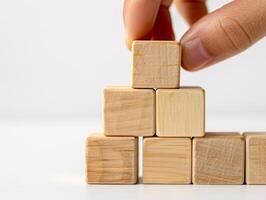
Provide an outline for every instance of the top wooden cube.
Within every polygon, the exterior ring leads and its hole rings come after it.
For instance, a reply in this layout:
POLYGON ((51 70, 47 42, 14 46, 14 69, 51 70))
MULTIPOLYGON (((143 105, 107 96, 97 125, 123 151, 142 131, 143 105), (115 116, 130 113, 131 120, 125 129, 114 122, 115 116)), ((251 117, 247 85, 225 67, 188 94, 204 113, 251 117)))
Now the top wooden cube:
POLYGON ((132 45, 132 88, 179 88, 180 66, 180 46, 178 42, 174 41, 134 41, 132 45))

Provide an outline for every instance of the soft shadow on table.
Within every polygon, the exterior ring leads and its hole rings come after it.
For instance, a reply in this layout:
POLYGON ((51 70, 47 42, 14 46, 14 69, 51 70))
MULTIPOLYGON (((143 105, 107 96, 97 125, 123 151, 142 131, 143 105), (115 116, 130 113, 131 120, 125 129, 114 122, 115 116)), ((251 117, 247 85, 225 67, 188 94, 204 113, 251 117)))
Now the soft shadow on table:
POLYGON ((254 200, 252 199, 261 200, 265 200, 265 196, 266 186, 237 185, 179 185, 143 184, 143 179, 144 178, 140 177, 137 185, 89 185, 87 188, 88 195, 90 200, 113 199, 120 200, 129 199, 135 200, 138 199, 143 199, 162 200, 164 197, 168 200, 184 199, 187 200, 204 200, 208 199, 217 200, 234 200, 238 199, 249 200, 254 200))

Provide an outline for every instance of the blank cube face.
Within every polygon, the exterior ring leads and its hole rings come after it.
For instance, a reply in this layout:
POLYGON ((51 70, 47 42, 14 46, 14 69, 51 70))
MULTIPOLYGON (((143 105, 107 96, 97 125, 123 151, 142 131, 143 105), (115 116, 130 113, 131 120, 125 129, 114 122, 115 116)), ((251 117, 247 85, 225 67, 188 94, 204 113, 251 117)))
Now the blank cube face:
POLYGON ((135 88, 179 88, 180 60, 180 46, 177 42, 173 41, 134 41, 132 45, 132 87, 135 88))
POLYGON ((102 135, 94 135, 87 138, 86 144, 86 167, 87 183, 92 184, 134 184, 137 182, 138 172, 137 162, 138 158, 138 142, 137 138, 131 137, 106 137, 102 135))
POLYGON ((266 132, 261 134, 255 133, 247 134, 246 137, 246 183, 249 184, 266 184, 266 132))
POLYGON ((225 136, 212 134, 208 134, 206 137, 193 139, 193 155, 192 176, 192 180, 193 184, 244 184, 244 158, 245 152, 244 139, 239 135, 230 134, 225 136))
POLYGON ((155 138, 144 138, 143 151, 143 182, 145 183, 160 184, 158 183, 167 184, 191 184, 191 138, 159 138, 153 137, 155 138))
POLYGON ((155 134, 155 91, 152 89, 134 89, 127 87, 107 87, 104 92, 104 129, 105 135, 110 136, 151 136, 155 134))
POLYGON ((204 135, 205 131, 205 97, 204 90, 200 88, 182 88, 178 89, 158 89, 156 92, 156 124, 157 128, 156 130, 156 134, 161 137, 200 137, 204 135))

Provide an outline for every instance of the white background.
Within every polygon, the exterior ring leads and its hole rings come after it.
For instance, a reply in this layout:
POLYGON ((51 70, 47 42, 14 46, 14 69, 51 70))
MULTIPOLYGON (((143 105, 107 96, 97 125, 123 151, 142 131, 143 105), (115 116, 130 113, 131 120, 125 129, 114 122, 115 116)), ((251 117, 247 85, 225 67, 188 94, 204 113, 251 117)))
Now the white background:
MULTIPOLYGON (((64 0, 9 0, 0 2, 0 119, 22 120, 27 119, 50 119, 57 118, 76 119, 101 118, 102 90, 105 85, 130 85, 130 53, 124 45, 124 33, 122 15, 123 2, 119 0, 114 1, 64 0)), ((194 73, 182 72, 181 77, 181 85, 199 85, 206 89, 207 105, 207 118, 212 113, 225 115, 241 113, 248 116, 257 114, 266 115, 266 61, 265 56, 266 40, 263 40, 245 52, 238 56, 200 72, 194 73)), ((176 30, 178 40, 187 29, 186 24, 176 12, 172 12, 175 30, 176 30)), ((213 0, 208 2, 211 11, 229 1, 221 0, 217 1, 213 0)))
MULTIPOLYGON (((130 85, 130 52, 125 48, 122 14, 122 1, 58 0, 10 0, 6 1, 2 0, 0 4, 0 183, 0 199, 105 199, 109 198, 122 199, 174 199, 178 198, 183 199, 224 199, 265 199, 265 187, 261 186, 155 186, 146 185, 126 186, 87 186, 84 182, 84 140, 89 132, 101 130, 102 90, 105 85, 130 85)), ((258 43, 240 55, 203 71, 195 73, 181 72, 181 85, 199 85, 206 89, 206 119, 207 130, 228 130, 232 131, 257 130, 266 130, 266 63, 265 59, 266 39, 258 43)), ((173 8, 173 20, 178 39, 187 30, 187 26, 173 8)), ((213 0, 208 2, 211 11, 229 1, 222 0, 217 1, 213 0)))

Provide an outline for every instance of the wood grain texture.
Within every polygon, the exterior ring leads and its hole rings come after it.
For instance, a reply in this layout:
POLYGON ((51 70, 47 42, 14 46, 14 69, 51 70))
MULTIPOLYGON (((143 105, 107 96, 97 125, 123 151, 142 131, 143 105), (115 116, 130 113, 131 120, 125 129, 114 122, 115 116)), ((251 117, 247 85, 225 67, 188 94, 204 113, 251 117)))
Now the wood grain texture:
POLYGON ((179 43, 175 41, 134 41, 132 44, 132 88, 179 88, 180 66, 180 53, 181 49, 179 43))
POLYGON ((143 183, 160 184, 191 184, 191 138, 165 138, 151 137, 149 138, 144 138, 143 149, 143 183))
POLYGON ((86 141, 86 176, 88 184, 134 184, 137 182, 138 174, 138 139, 133 137, 106 137, 102 134, 95 134, 88 137, 86 141))
POLYGON ((104 131, 105 135, 110 136, 153 136, 155 133, 155 91, 152 89, 134 89, 127 87, 107 87, 104 91, 104 131))
POLYGON ((158 89, 156 92, 156 132, 157 136, 164 137, 200 137, 204 136, 205 132, 205 93, 202 88, 192 87, 191 87, 177 89, 158 89))
POLYGON ((246 183, 249 184, 266 184, 266 132, 246 132, 244 134, 246 141, 246 183))
POLYGON ((245 145, 244 138, 238 134, 233 133, 231 134, 206 134, 206 137, 193 139, 193 154, 192 161, 193 159, 192 170, 192 180, 193 184, 244 184, 244 171, 245 149, 245 145))

